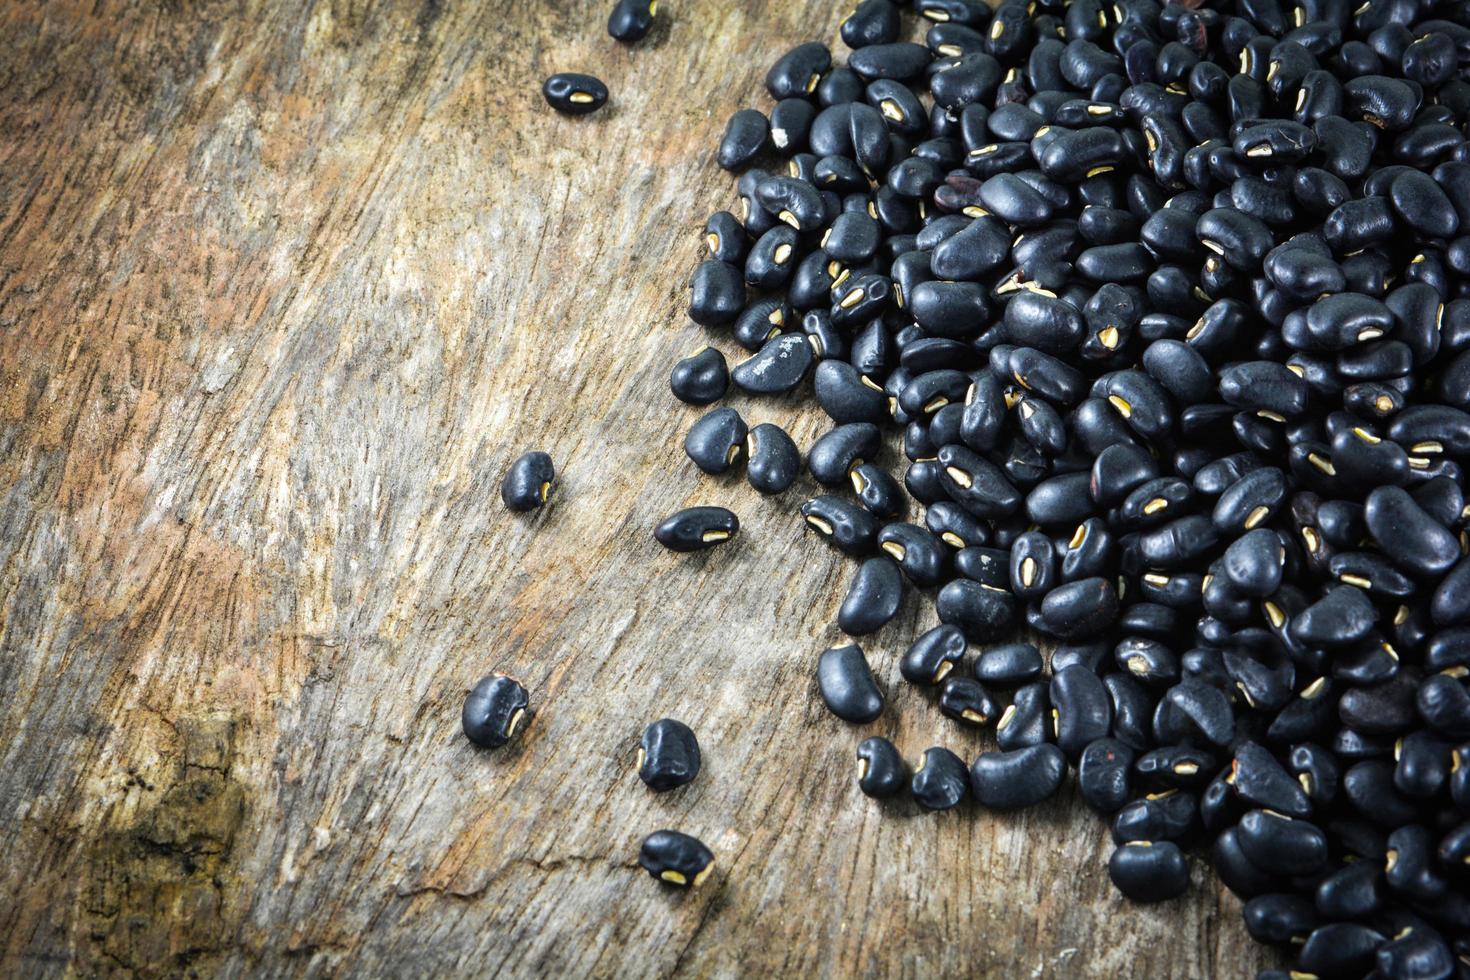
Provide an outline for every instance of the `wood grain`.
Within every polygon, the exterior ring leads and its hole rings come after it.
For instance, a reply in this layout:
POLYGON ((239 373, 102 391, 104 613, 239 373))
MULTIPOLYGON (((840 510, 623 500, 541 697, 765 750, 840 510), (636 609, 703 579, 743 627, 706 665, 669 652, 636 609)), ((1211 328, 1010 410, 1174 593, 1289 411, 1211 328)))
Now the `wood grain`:
MULTIPOLYGON (((851 566, 803 534, 795 512, 810 482, 773 501, 687 465, 678 442, 695 414, 667 394, 668 366, 710 337, 681 312, 704 214, 733 201, 732 179, 711 164, 725 116, 743 104, 769 105, 759 81, 777 53, 808 37, 835 39, 840 4, 664 0, 655 34, 631 49, 606 38, 604 2, 20 1, 0 6, 0 559, 0 971, 9 974, 750 974, 1241 975, 1270 960, 1245 938, 1234 902, 1199 864, 1191 897, 1155 909, 1127 905, 1106 882, 1106 828, 1073 795, 1013 818, 878 806, 855 791, 852 749, 861 736, 888 733, 911 758, 938 742, 972 757, 987 739, 959 732, 895 670, 905 639, 934 618, 922 596, 866 646, 891 699, 877 724, 853 731, 822 709, 811 679, 851 566), (476 752, 457 731, 465 690, 491 668, 511 672, 530 687, 537 717, 512 749, 476 752), (629 766, 641 727, 667 714, 694 726, 707 763, 695 785, 655 797, 629 766), (716 850, 719 873, 692 895, 664 891, 635 866, 638 839, 664 825, 698 834, 716 850), (693 558, 663 553, 649 531, 666 512, 699 501, 731 505, 746 527, 734 544, 693 558), (502 509, 496 486, 509 459, 533 446, 553 453, 562 477, 554 507, 527 519, 502 509), (540 102, 539 81, 553 70, 590 70, 609 82, 614 101, 589 119, 561 119, 540 102)), ((752 421, 778 421, 807 445, 822 423, 805 397, 731 401, 752 421)))

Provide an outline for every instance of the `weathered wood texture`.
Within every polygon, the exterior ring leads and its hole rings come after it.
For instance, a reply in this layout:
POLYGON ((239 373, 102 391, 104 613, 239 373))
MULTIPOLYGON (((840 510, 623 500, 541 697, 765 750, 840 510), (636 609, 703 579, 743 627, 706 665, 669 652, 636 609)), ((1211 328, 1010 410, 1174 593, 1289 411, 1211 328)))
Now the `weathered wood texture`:
MULTIPOLYGON (((741 104, 766 104, 759 80, 778 51, 810 36, 835 39, 840 3, 667 1, 654 36, 630 49, 605 37, 606 2, 158 2, 16 0, 0 8, 0 833, 0 973, 767 974, 1242 975, 1265 961, 1203 865, 1190 898, 1155 909, 1124 904, 1105 880, 1106 830, 1074 796, 1015 818, 879 807, 855 791, 852 749, 861 736, 884 731, 912 757, 938 741, 972 757, 987 740, 960 732, 896 675, 896 655, 933 612, 921 601, 867 645, 892 708, 861 732, 823 711, 811 677, 850 567, 802 533, 795 511, 809 483, 774 501, 688 466, 678 441, 694 414, 666 392, 671 361, 707 339, 681 312, 704 214, 733 200, 732 180, 710 162, 725 116, 741 104), (467 686, 495 667, 528 683, 538 715, 513 749, 480 753, 460 736, 457 716, 467 686), (708 762, 697 784, 666 796, 647 793, 630 770, 638 732, 668 714, 698 730, 708 762), (695 832, 717 851, 720 874, 694 894, 670 894, 635 867, 637 841, 663 825, 695 832), (695 501, 731 504, 747 528, 736 543, 700 557, 664 554, 648 533, 663 514, 695 501), (506 462, 531 446, 551 451, 563 477, 554 507, 528 519, 506 513, 495 492, 506 462), (592 70, 609 82, 615 101, 591 119, 560 119, 540 102, 540 79, 564 69, 592 70)), ((736 400, 751 421, 778 420, 809 442, 820 421, 804 399, 736 400)))

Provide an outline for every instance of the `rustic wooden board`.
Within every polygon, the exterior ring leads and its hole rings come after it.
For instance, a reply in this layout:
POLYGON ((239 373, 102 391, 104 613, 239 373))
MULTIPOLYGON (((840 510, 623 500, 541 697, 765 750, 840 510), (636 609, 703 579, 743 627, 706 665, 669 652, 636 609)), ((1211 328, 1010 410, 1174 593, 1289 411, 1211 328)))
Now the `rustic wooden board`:
MULTIPOLYGON (((704 214, 733 200, 732 180, 710 162, 724 118, 741 104, 764 104, 763 66, 793 42, 835 36, 840 3, 667 0, 654 36, 630 49, 604 36, 605 2, 95 2, 22 0, 0 13, 0 753, 0 973, 766 974, 1240 975, 1270 960, 1245 938, 1235 903, 1198 864, 1191 897, 1156 909, 1124 904, 1105 880, 1106 830, 1074 797, 1013 817, 878 806, 855 791, 852 746, 871 732, 889 733, 911 758, 938 741, 972 757, 987 739, 960 732, 896 675, 897 653, 934 614, 921 598, 866 646, 891 699, 876 724, 854 731, 822 710, 811 677, 851 568, 802 532, 795 510, 812 484, 763 500, 740 480, 700 477, 678 446, 694 413, 667 394, 669 364, 709 338, 681 313, 704 214), (466 688, 493 668, 527 683, 538 715, 513 749, 477 752, 458 733, 466 688), (697 784, 666 796, 647 793, 629 768, 641 727, 667 714, 698 730, 707 764, 697 784), (638 839, 664 825, 697 833, 718 853, 719 874, 692 895, 661 889, 635 866, 638 839), (663 553, 648 533, 663 514, 696 501, 730 504, 746 526, 733 545, 692 558, 663 553), (505 512, 496 492, 506 462, 532 446, 552 452, 562 473, 555 507, 526 519, 505 512), (591 70, 609 82, 615 101, 591 119, 560 119, 540 102, 540 79, 565 69, 591 70)), ((807 444, 822 422, 804 398, 732 402, 753 421, 778 420, 807 444)))

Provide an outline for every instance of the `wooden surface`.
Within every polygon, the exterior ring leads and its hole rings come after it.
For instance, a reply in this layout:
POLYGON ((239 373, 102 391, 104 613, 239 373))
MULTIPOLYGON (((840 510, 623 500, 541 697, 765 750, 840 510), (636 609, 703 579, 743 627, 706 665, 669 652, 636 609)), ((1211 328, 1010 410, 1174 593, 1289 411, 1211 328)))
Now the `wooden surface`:
MULTIPOLYGON (((911 759, 936 742, 973 757, 989 739, 960 731, 896 674, 897 655, 934 614, 922 596, 865 646, 891 701, 878 723, 855 730, 822 709, 812 676, 852 566, 803 533, 795 511, 813 484, 764 500, 738 478, 704 478, 683 458, 679 439, 696 414, 667 393, 670 363, 710 338, 682 314, 704 215, 733 201, 732 179, 711 163, 725 116, 743 104, 770 106, 759 81, 777 53, 810 36, 834 40, 841 3, 664 0, 655 34, 631 49, 605 37, 606 2, 96 2, 21 0, 0 6, 0 713, 0 974, 572 974, 1241 975, 1270 960, 1245 938, 1237 907, 1197 862, 1191 897, 1155 909, 1126 905, 1106 882, 1106 828, 1074 796, 1013 817, 876 805, 856 792, 853 747, 866 734, 888 733, 911 759), (512 749, 478 752, 458 732, 465 690, 494 668, 529 686, 537 716, 512 749), (691 723, 704 747, 705 771, 690 788, 654 796, 631 770, 638 732, 661 715, 691 723), (694 832, 716 851, 718 874, 690 895, 661 888, 635 866, 640 837, 663 826, 694 832), (649 533, 666 512, 705 501, 732 506, 745 525, 736 543, 698 557, 666 554, 649 533), (503 510, 496 489, 507 462, 529 447, 549 450, 561 471, 554 507, 528 519, 503 510), (609 83, 614 101, 590 119, 561 119, 541 103, 539 81, 554 70, 591 70, 609 83)), ((807 445, 822 422, 806 397, 731 401, 752 421, 779 421, 807 445)))

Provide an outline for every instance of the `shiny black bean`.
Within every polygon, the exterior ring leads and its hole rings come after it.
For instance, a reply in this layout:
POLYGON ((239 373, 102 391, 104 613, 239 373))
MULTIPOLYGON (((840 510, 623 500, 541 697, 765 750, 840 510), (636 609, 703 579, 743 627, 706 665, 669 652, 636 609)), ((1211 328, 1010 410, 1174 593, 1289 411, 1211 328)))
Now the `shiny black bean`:
POLYGON ((547 103, 559 112, 569 115, 584 115, 595 111, 607 102, 609 93, 605 84, 593 76, 580 73, 564 72, 551 75, 545 81, 542 88, 542 94, 547 103))
POLYGON ((1170 789, 1157 793, 1149 794, 1126 805, 1114 815, 1111 827, 1112 838, 1117 845, 1134 841, 1181 840, 1194 830, 1198 822, 1197 798, 1185 791, 1170 789))
POLYGON ((808 467, 814 477, 825 486, 837 487, 849 482, 851 469, 875 456, 881 444, 880 432, 873 423, 855 422, 836 426, 818 439, 808 452, 808 467))
POLYGON ((1085 802, 1100 813, 1113 814, 1129 801, 1130 793, 1130 772, 1135 752, 1130 746, 1114 738, 1100 738, 1089 744, 1082 752, 1077 766, 1077 779, 1079 792, 1085 802))
POLYGON ((779 153, 790 155, 803 151, 807 146, 811 126, 818 111, 807 99, 794 97, 781 100, 771 110, 769 125, 770 142, 779 153))
POLYGON ((773 337, 753 356, 737 365, 730 374, 731 379, 744 391, 756 394, 769 394, 789 392, 795 388, 805 379, 813 360, 813 353, 805 335, 792 333, 773 337))
POLYGON ((746 283, 759 289, 776 289, 785 285, 790 279, 797 262, 798 233, 786 224, 777 224, 769 229, 756 240, 747 256, 744 273, 746 283))
POLYGON ((770 423, 761 423, 750 429, 746 439, 747 478, 753 488, 764 494, 779 494, 789 488, 800 474, 802 459, 799 449, 789 435, 780 427, 770 423))
POLYGON ((924 527, 906 523, 893 523, 885 526, 878 535, 879 547, 897 562, 905 577, 918 587, 925 588, 939 585, 944 580, 948 564, 947 554, 937 537, 924 527))
POLYGON ((718 326, 733 322, 745 306, 745 286, 740 269, 729 263, 710 258, 696 268, 691 283, 691 294, 688 312, 691 319, 703 326, 718 326))
POLYGON ((823 495, 808 501, 801 508, 801 513, 807 525, 845 553, 855 556, 862 556, 872 552, 879 527, 877 520, 866 510, 852 502, 832 495, 823 495))
POLYGON ((967 646, 964 633, 956 626, 943 624, 924 633, 911 644, 900 663, 900 671, 906 680, 916 684, 939 685, 963 659, 967 646))
POLYGON ((701 885, 714 868, 714 857, 708 848, 694 837, 672 830, 659 830, 644 838, 640 846, 639 863, 652 877, 666 883, 685 888, 701 885))
POLYGON ((857 644, 848 645, 826 649, 819 658, 817 670, 818 687, 824 702, 832 713, 841 719, 856 724, 865 724, 877 719, 884 707, 884 698, 874 679, 864 653, 857 644))
POLYGON ((701 769, 701 753, 695 733, 685 724, 674 719, 664 718, 649 725, 643 733, 638 751, 637 766, 639 778, 654 791, 663 792, 682 786, 694 780, 701 769))
POLYGON ((988 518, 1005 517, 1019 510, 1022 500, 1021 495, 1000 468, 967 448, 959 445, 948 445, 940 448, 936 459, 941 469, 942 484, 946 494, 976 517, 988 518))
POLYGON ((936 600, 936 610, 942 623, 958 626, 967 637, 979 641, 994 639, 1011 625, 1016 613, 1016 602, 1009 592, 968 579, 953 579, 941 589, 936 600))
POLYGON ((982 753, 970 769, 969 778, 976 800, 985 807, 997 810, 1012 810, 1032 806, 1055 795, 1065 777, 1067 765, 1062 753, 1055 745, 1041 743, 1006 751, 982 753))
POLYGON ((960 676, 950 676, 942 684, 938 703, 941 713, 951 718, 978 726, 988 725, 997 715, 995 703, 983 686, 977 680, 960 676))
POLYGON ((691 426, 684 440, 684 449, 689 458, 703 471, 710 474, 721 474, 731 469, 742 456, 748 431, 747 425, 736 410, 729 408, 720 408, 707 413, 691 426))
POLYGON ((1148 903, 1166 901, 1180 896, 1187 890, 1189 879, 1188 863, 1179 847, 1171 841, 1130 841, 1117 848, 1110 859, 1108 867, 1110 878, 1119 891, 1134 901, 1148 903))
POLYGON ((710 404, 723 398, 728 388, 730 378, 725 357, 719 350, 706 346, 677 362, 670 375, 670 387, 674 395, 683 402, 699 406, 710 404))
POLYGON ((617 40, 625 42, 635 42, 644 38, 649 32, 653 24, 658 0, 617 0, 607 24, 607 30, 610 36, 617 40))
POLYGON ((668 549, 679 552, 697 551, 712 547, 732 538, 739 531, 739 521, 735 514, 725 508, 714 506, 695 506, 677 512, 661 523, 654 531, 655 539, 668 549))
POLYGON ((847 634, 857 636, 870 634, 883 626, 896 615, 902 600, 903 592, 902 576, 896 563, 885 557, 872 557, 862 563, 839 610, 838 625, 847 634))
POLYGON ((950 809, 964 801, 970 794, 969 772, 963 761, 951 751, 942 747, 933 747, 925 751, 911 781, 911 793, 923 809, 938 811, 950 809))
POLYGON ((839 32, 844 43, 851 49, 896 42, 900 33, 900 20, 898 8, 888 0, 862 0, 841 22, 839 32))
POLYGON ((554 485, 555 473, 553 461, 546 452, 531 451, 521 455, 512 463, 501 484, 500 493, 504 505, 512 511, 526 512, 538 509, 546 503, 554 485))
POLYGON ((997 723, 997 744, 1002 751, 1009 751, 1046 742, 1051 738, 1050 704, 1047 692, 1049 684, 1039 681, 1024 685, 1015 692, 1012 702, 1002 713, 997 723))
POLYGON ((807 97, 815 93, 822 76, 831 66, 831 55, 826 46, 818 42, 808 42, 792 48, 773 64, 765 78, 766 87, 772 98, 778 100, 793 97, 807 97))
POLYGON ((1117 592, 1111 580, 1101 577, 1093 577, 1060 585, 1044 596, 1040 607, 1042 620, 1047 631, 1066 640, 1094 634, 1104 629, 1116 618, 1118 605, 1117 592))
POLYGON ((1051 681, 1050 692, 1057 743, 1069 758, 1077 758, 1089 743, 1107 736, 1111 723, 1111 698, 1096 673, 1079 665, 1072 665, 1056 673, 1051 681))
POLYGON ((502 747, 514 737, 529 711, 529 696, 527 690, 519 683, 506 675, 495 673, 482 678, 474 687, 465 700, 462 711, 462 728, 466 737, 477 745, 488 748, 502 747))
POLYGON ((859 787, 864 794, 873 798, 885 798, 895 796, 907 786, 910 778, 909 768, 899 752, 889 740, 880 736, 873 736, 860 743, 857 749, 859 780, 859 787))
POLYGON ((754 160, 767 147, 770 137, 770 123, 766 116, 758 110, 746 108, 736 111, 728 120, 718 148, 716 159, 719 165, 726 170, 738 170, 754 160))
POLYGON ((911 81, 922 75, 931 58, 930 52, 924 45, 908 42, 893 42, 884 44, 870 45, 851 52, 847 66, 868 82, 881 78, 902 81, 911 81))

